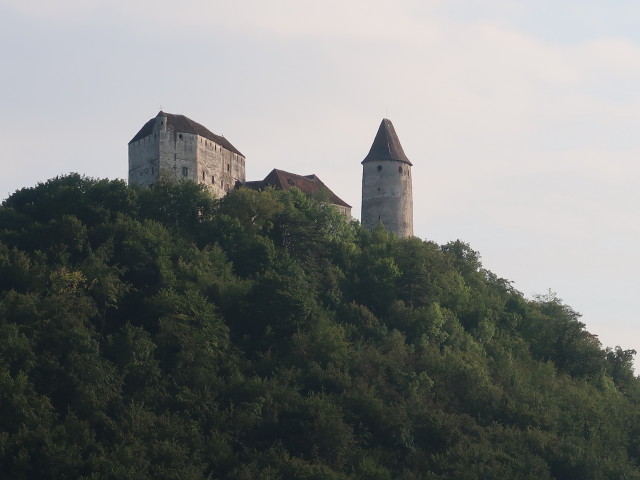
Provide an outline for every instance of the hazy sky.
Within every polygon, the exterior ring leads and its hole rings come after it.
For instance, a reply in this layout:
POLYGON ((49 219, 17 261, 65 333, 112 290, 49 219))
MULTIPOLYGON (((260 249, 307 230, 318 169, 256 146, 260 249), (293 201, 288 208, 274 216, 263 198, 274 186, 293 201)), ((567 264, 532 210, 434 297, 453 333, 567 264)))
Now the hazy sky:
POLYGON ((0 0, 0 143, 2 147, 1 200, 19 188, 74 171, 93 177, 127 178, 127 142, 159 110, 186 115, 227 138, 247 157, 247 179, 261 179, 273 168, 317 175, 360 214, 361 165, 383 117, 391 118, 407 155, 413 163, 415 235, 441 243, 460 238, 482 253, 484 267, 509 280, 527 296, 551 290, 581 314, 588 330, 598 335, 605 346, 640 349, 637 308, 640 264, 639 234, 640 128, 640 4, 636 1, 458 0, 335 1, 180 0, 0 0))

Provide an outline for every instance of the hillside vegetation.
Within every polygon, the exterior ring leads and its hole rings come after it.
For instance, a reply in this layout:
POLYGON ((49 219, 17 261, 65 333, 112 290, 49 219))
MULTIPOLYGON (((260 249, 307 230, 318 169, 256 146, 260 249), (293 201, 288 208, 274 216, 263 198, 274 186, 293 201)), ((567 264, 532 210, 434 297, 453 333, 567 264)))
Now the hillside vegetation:
POLYGON ((237 191, 217 202, 194 183, 160 183, 150 190, 136 190, 119 181, 93 180, 73 174, 15 192, 0 207, 0 477, 15 479, 429 479, 640 479, 640 385, 632 370, 633 350, 603 349, 596 337, 585 330, 577 313, 551 293, 529 301, 502 278, 482 268, 478 253, 459 240, 442 246, 416 238, 398 239, 379 228, 371 233, 297 191, 237 191))

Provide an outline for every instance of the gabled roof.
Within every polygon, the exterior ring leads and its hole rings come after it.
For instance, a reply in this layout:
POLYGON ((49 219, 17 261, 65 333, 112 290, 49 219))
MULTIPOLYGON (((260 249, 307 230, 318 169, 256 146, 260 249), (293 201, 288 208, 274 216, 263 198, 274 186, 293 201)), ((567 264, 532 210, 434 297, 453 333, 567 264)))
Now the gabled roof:
POLYGON ((226 149, 239 155, 243 156, 225 137, 214 134, 205 127, 183 115, 171 114, 160 111, 157 116, 148 121, 134 137, 129 143, 132 143, 153 133, 153 129, 157 118, 163 116, 166 120, 168 129, 182 133, 195 134, 213 141, 226 149))
POLYGON ((389 160, 398 161, 412 165, 403 150, 395 130, 391 121, 387 119, 383 119, 381 123, 368 155, 365 158, 361 163, 389 160))
POLYGON ((245 187, 253 189, 261 189, 271 186, 283 190, 287 190, 295 186, 307 195, 316 198, 326 195, 329 203, 350 208, 352 207, 336 195, 314 174, 303 176, 280 170, 274 169, 261 181, 254 181, 246 182, 245 187))

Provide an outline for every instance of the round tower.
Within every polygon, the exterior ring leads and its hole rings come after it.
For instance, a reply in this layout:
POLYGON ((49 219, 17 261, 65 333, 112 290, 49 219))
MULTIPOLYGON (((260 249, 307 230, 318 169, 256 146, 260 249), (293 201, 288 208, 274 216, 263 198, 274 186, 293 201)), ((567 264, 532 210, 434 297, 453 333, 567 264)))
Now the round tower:
POLYGON ((362 196, 361 223, 367 228, 372 229, 380 221, 386 229, 394 233, 399 237, 413 236, 413 210, 411 169, 412 165, 403 150, 392 123, 387 119, 383 119, 381 123, 368 155, 363 161, 362 196))

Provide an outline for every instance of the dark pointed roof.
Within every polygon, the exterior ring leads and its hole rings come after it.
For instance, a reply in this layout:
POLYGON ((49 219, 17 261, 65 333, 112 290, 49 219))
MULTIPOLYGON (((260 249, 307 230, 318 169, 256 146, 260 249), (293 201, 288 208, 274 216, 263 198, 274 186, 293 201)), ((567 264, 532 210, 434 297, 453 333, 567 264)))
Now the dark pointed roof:
POLYGON ((151 134, 155 125, 156 119, 161 116, 166 118, 168 128, 177 132, 199 135, 215 142, 226 149, 239 155, 243 156, 225 137, 214 134, 205 127, 183 115, 171 114, 160 111, 157 116, 148 121, 134 137, 129 143, 132 143, 151 134))
POLYGON ((308 196, 317 197, 326 194, 330 203, 350 208, 352 207, 336 195, 314 174, 304 176, 276 169, 274 169, 261 181, 254 181, 246 182, 245 186, 250 189, 259 190, 271 186, 278 189, 287 190, 295 186, 308 196))
POLYGON ((391 121, 387 119, 383 119, 381 123, 368 155, 365 158, 361 163, 388 160, 398 161, 413 165, 405 154, 399 140, 391 121))

